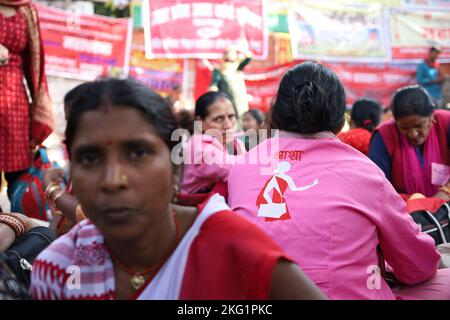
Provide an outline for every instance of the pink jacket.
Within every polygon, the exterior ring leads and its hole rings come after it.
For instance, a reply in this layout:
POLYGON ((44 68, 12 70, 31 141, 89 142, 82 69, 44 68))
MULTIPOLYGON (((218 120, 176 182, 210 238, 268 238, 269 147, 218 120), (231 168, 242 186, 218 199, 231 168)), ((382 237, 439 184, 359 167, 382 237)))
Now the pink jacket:
MULTIPOLYGON (((236 162, 239 156, 235 156, 228 154, 219 141, 210 135, 204 134, 193 134, 183 149, 183 155, 184 163, 183 176, 181 188, 183 193, 196 193, 201 190, 210 188, 218 182, 224 182, 226 183, 231 166, 236 162)), ((245 148, 241 140, 235 139, 239 154, 245 152, 245 148)))
MULTIPOLYGON (((330 133, 321 133, 314 137, 282 132, 279 139, 279 152, 271 151, 271 157, 279 162, 272 165, 277 174, 261 175, 261 165, 235 165, 231 171, 228 179, 229 203, 232 209, 256 223, 271 235, 299 265, 310 278, 332 299, 396 299, 386 282, 375 274, 378 263, 376 248, 380 242, 385 259, 401 282, 408 285, 417 284, 429 279, 436 273, 439 257, 432 238, 422 232, 407 212, 405 203, 386 179, 382 171, 367 157, 339 140, 330 133)), ((266 140, 245 155, 246 160, 265 149, 270 140, 266 140)))

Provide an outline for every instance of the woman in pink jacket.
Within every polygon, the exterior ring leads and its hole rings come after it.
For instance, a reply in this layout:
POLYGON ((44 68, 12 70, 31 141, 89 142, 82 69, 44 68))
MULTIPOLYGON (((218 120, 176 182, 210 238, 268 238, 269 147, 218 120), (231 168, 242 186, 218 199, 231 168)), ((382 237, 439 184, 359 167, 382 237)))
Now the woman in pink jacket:
POLYGON ((315 62, 305 62, 290 69, 282 79, 276 101, 271 111, 271 129, 279 129, 274 137, 266 140, 245 155, 245 164, 233 166, 228 179, 229 203, 233 210, 256 223, 277 241, 330 299, 450 299, 450 269, 437 270, 440 256, 436 249, 432 238, 422 232, 406 211, 405 204, 381 171, 370 159, 335 137, 344 124, 345 94, 342 84, 334 72, 315 62), (400 283, 391 288, 383 277, 385 262, 400 283), (272 164, 263 166, 260 156, 267 153, 272 164))
POLYGON ((233 163, 237 161, 237 155, 241 154, 245 152, 245 147, 243 143, 234 137, 237 125, 237 120, 235 111, 232 103, 229 97, 223 92, 208 92, 198 98, 196 102, 195 111, 196 127, 194 133, 183 148, 184 166, 184 171, 181 186, 182 192, 188 194, 199 193, 218 192, 226 197, 227 181, 229 171, 233 163))

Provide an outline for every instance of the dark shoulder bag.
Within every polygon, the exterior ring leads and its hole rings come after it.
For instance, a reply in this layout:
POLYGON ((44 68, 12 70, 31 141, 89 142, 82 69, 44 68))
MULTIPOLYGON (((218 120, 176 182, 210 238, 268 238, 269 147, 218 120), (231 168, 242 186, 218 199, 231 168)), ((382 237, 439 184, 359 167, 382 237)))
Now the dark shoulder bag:
POLYGON ((56 237, 54 230, 43 226, 39 226, 31 229, 27 232, 19 236, 8 250, 0 254, 0 258, 7 264, 17 277, 19 281, 25 285, 28 288, 30 284, 30 272, 32 269, 32 265, 35 259, 56 237))

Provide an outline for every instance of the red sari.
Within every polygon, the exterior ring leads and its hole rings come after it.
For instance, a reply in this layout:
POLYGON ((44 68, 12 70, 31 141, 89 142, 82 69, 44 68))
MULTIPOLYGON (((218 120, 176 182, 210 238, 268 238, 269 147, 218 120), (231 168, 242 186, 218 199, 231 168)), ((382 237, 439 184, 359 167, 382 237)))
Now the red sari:
POLYGON ((361 128, 355 128, 345 132, 340 132, 337 136, 341 141, 351 146, 367 156, 369 152, 370 141, 372 133, 365 129, 361 128))

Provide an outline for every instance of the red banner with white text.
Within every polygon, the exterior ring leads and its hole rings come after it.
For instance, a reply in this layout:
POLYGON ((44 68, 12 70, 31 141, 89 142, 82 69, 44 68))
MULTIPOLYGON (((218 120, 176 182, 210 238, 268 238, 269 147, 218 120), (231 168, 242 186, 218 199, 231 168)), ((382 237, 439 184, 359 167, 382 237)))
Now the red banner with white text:
POLYGON ((268 111, 277 92, 280 80, 284 74, 292 65, 292 63, 276 66, 258 70, 253 70, 250 72, 245 72, 245 78, 247 93, 249 100, 249 108, 254 109, 258 109, 264 112, 268 111))
POLYGON ((205 0, 201 1, 195 0, 143 0, 143 23, 146 36, 146 58, 200 58, 215 59, 222 58, 224 50, 230 46, 236 46, 251 51, 256 59, 264 59, 267 55, 268 36, 264 11, 264 0, 205 0))
POLYGON ((46 67, 46 73, 50 75, 85 80, 93 80, 98 77, 116 72, 128 74, 129 53, 131 42, 131 30, 132 26, 129 19, 121 19, 111 18, 95 15, 82 15, 71 12, 36 4, 39 16, 41 32, 44 44, 46 67))
MULTIPOLYGON (((346 93, 347 103, 349 105, 353 104, 358 98, 366 97, 374 99, 380 102, 385 107, 389 106, 393 95, 397 89, 404 86, 411 85, 416 83, 415 76, 416 64, 371 64, 365 63, 361 64, 345 63, 323 63, 336 73, 344 85, 346 93)), ((255 108, 264 111, 268 111, 274 98, 275 98, 281 78, 288 69, 301 61, 295 61, 292 63, 245 73, 247 89, 250 99, 249 104, 251 108, 255 108)))
POLYGON ((338 76, 344 85, 348 105, 352 104, 359 98, 366 97, 371 98, 379 102, 385 107, 389 106, 392 98, 396 90, 404 86, 416 84, 416 76, 415 78, 417 64, 363 64, 341 63, 326 63, 326 66, 333 70, 338 76))

